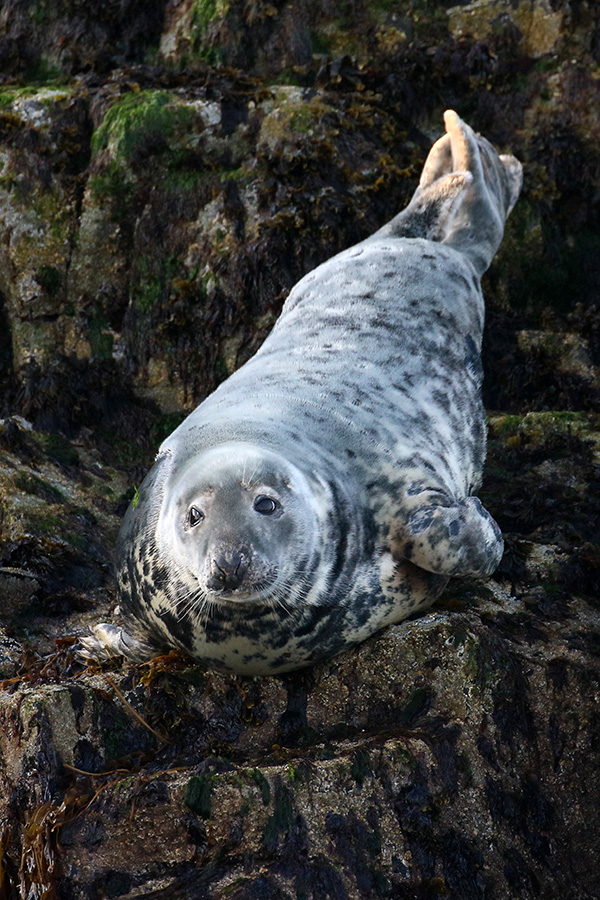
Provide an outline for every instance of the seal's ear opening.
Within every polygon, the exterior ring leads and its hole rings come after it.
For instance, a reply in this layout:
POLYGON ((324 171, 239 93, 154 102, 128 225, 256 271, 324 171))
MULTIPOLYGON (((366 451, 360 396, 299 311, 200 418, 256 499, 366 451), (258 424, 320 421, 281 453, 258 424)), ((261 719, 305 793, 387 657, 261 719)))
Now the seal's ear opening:
POLYGON ((509 193, 509 199, 506 216, 510 213, 516 202, 520 193, 523 181, 523 166, 513 155, 503 155, 498 156, 505 170, 507 184, 509 193))

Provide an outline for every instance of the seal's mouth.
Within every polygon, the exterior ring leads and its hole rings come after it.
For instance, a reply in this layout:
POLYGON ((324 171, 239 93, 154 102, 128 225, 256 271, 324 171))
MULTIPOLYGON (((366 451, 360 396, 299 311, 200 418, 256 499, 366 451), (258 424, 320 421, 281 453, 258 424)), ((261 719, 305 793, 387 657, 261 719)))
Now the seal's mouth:
POLYGON ((270 577, 264 577, 258 581, 251 583, 245 582, 236 587, 228 587, 224 582, 221 586, 213 585, 206 591, 206 595, 214 604, 267 606, 273 605, 277 572, 270 577))

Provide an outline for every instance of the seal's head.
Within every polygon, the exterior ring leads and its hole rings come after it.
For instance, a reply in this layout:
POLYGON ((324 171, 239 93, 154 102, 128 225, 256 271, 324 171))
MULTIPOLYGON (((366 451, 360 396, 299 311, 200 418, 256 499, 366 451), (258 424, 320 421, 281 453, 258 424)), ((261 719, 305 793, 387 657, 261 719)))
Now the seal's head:
POLYGON ((318 549, 319 522, 324 499, 299 469, 277 453, 242 442, 229 442, 193 456, 172 475, 157 522, 156 543, 160 556, 169 571, 185 582, 186 603, 190 612, 199 611, 213 604, 271 604, 290 601, 290 588, 298 588, 298 572, 309 569, 311 560, 318 549))
MULTIPOLYGON (((316 659, 324 642, 339 649, 346 642, 341 623, 345 608, 335 600, 345 598, 366 553, 373 553, 348 479, 341 485, 335 482, 328 467, 310 455, 310 447, 293 463, 282 451, 235 439, 184 455, 190 448, 180 442, 164 445, 123 522, 117 549, 117 573, 120 606, 128 642, 118 642, 119 651, 142 659, 150 647, 178 647, 215 669, 253 674, 288 670, 316 659)), ((370 597, 371 585, 363 584, 365 598, 370 597)))

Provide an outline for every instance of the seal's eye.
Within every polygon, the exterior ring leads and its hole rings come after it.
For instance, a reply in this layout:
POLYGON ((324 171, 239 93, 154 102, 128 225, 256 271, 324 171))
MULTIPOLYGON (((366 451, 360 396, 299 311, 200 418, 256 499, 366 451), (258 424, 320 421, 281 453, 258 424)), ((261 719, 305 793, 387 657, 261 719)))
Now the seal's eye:
POLYGON ((281 505, 274 499, 265 495, 259 495, 254 502, 254 509, 262 515, 271 516, 281 509, 281 505))
POLYGON ((194 506, 191 506, 189 513, 189 523, 191 527, 198 525, 204 518, 204 514, 200 510, 194 506))

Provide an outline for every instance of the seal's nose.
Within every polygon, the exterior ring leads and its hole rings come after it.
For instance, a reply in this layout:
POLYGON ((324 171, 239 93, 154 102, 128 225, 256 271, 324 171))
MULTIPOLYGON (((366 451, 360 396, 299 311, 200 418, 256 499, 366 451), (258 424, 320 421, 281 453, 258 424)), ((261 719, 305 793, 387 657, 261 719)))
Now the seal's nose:
POLYGON ((242 552, 236 552, 227 556, 221 554, 213 559, 211 569, 211 583, 210 587, 214 590, 234 590, 241 584, 248 568, 248 563, 247 558, 242 552))

